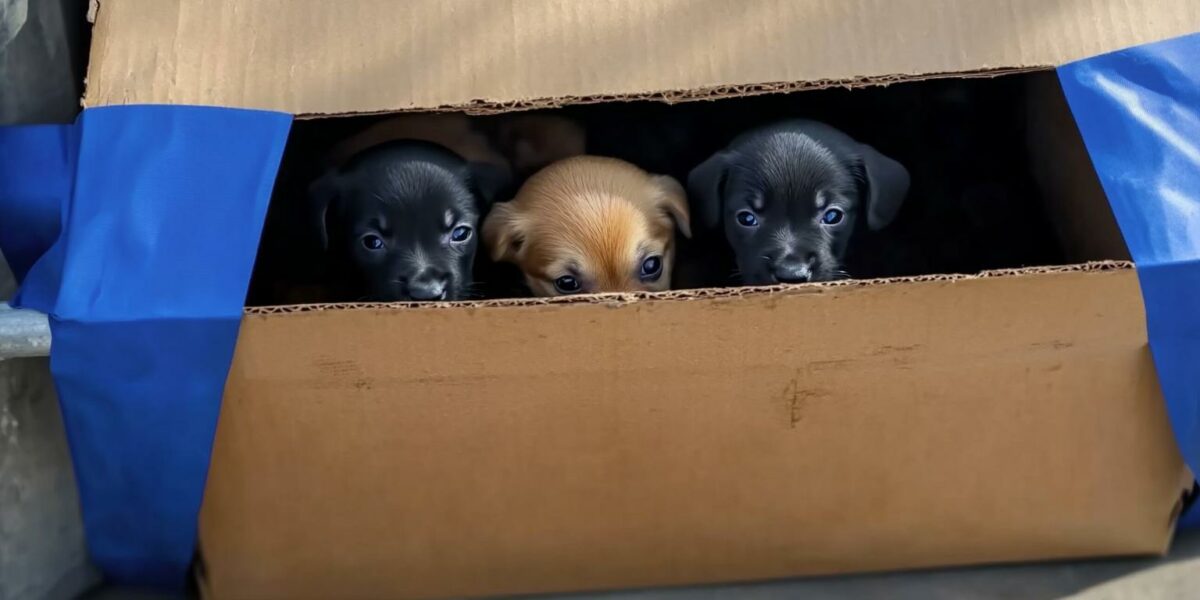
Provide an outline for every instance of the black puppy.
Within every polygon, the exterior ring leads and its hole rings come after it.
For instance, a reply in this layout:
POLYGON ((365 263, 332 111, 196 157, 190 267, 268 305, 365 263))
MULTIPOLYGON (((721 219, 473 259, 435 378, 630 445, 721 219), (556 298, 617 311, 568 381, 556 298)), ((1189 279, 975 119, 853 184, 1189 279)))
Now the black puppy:
POLYGON ((472 267, 477 245, 477 227, 488 207, 509 182, 507 172, 495 166, 468 162, 446 148, 429 142, 402 140, 375 146, 359 153, 342 166, 329 171, 310 186, 311 209, 321 244, 331 254, 340 285, 352 288, 357 297, 380 301, 405 301, 454 300, 463 298, 472 284, 472 267))
POLYGON ((900 208, 909 188, 909 174, 902 165, 828 125, 808 120, 790 120, 747 132, 691 171, 687 182, 694 218, 712 231, 722 225, 745 285, 826 281, 845 277, 844 262, 851 237, 865 225, 868 230, 880 230, 891 222, 900 208))

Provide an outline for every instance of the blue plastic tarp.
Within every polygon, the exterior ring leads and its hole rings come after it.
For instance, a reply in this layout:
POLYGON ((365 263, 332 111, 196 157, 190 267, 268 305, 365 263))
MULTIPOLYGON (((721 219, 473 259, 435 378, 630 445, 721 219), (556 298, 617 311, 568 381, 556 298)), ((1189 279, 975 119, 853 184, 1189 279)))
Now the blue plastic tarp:
POLYGON ((79 489, 88 547, 94 561, 112 581, 168 587, 182 586, 195 549, 196 526, 224 384, 232 356, 267 205, 291 121, 290 114, 197 107, 135 106, 86 109, 74 126, 5 130, 0 203, 6 230, 4 251, 25 272, 17 304, 49 313, 53 344, 49 363, 58 392, 79 489))

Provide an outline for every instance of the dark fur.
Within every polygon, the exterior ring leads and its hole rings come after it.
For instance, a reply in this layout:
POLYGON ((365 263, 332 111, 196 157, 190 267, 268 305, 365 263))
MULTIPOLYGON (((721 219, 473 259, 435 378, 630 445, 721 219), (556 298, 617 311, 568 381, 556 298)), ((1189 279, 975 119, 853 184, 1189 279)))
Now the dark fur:
POLYGON ((695 220, 711 231, 723 231, 735 258, 742 282, 749 285, 833 280, 845 276, 844 263, 852 238, 863 230, 880 230, 894 219, 909 189, 909 174, 902 165, 826 124, 805 120, 789 120, 748 132, 693 170, 688 177, 688 189, 695 220), (832 207, 844 212, 841 222, 831 225, 822 223, 822 215, 832 207), (748 209, 757 219, 759 225, 749 228, 738 223, 737 214, 748 209))
POLYGON ((310 186, 311 212, 318 237, 330 255, 334 268, 359 298, 378 301, 455 300, 469 296, 472 282, 472 269, 482 217, 498 193, 508 185, 506 174, 489 165, 471 164, 441 146, 425 142, 397 140, 362 151, 345 165, 327 173, 310 186), (365 247, 363 241, 368 234, 381 237, 385 247, 375 251, 365 247), (460 225, 472 229, 469 238, 460 242, 451 240, 451 232, 460 225))

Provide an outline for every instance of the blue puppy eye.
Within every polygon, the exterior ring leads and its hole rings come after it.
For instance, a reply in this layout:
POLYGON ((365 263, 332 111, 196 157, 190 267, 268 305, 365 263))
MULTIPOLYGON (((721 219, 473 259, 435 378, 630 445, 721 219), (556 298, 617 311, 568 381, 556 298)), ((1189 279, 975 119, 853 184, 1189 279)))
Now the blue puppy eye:
POLYGON ((557 291, 563 294, 572 294, 580 291, 581 286, 578 280, 572 276, 562 276, 555 280, 554 284, 557 291))
POLYGON ((469 226, 461 225, 453 229, 450 235, 450 239, 455 242, 464 242, 471 238, 472 230, 469 226))
POLYGON ((822 223, 828 225, 835 225, 841 222, 844 217, 844 213, 842 210, 835 208, 830 208, 822 215, 822 223))
POLYGON ((758 218, 755 214, 748 210, 741 210, 736 215, 736 219, 739 224, 745 227, 756 227, 759 223, 758 218))
POLYGON ((641 266, 640 275, 643 280, 648 280, 652 281, 657 279, 661 275, 663 266, 661 257, 657 256, 650 256, 644 260, 641 266))
POLYGON ((373 234, 369 234, 361 237, 361 242, 364 247, 369 250, 379 250, 384 247, 384 243, 381 237, 373 234))

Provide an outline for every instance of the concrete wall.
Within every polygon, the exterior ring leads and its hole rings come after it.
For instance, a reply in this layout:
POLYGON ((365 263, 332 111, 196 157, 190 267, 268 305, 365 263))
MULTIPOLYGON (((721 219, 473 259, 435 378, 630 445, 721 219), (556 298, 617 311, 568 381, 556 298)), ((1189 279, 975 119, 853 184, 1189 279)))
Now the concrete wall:
MULTIPOLYGON (((71 599, 98 582, 98 575, 87 561, 76 488, 58 404, 45 358, 0 360, 0 600, 71 599)), ((87 48, 86 0, 0 0, 0 124, 71 122, 78 112, 87 48)), ((0 255, 0 300, 9 298, 16 288, 10 271, 0 255)))
POLYGON ((0 0, 0 125, 27 123, 70 123, 78 113, 83 81, 86 71, 86 56, 90 27, 86 20, 87 0, 0 0))

